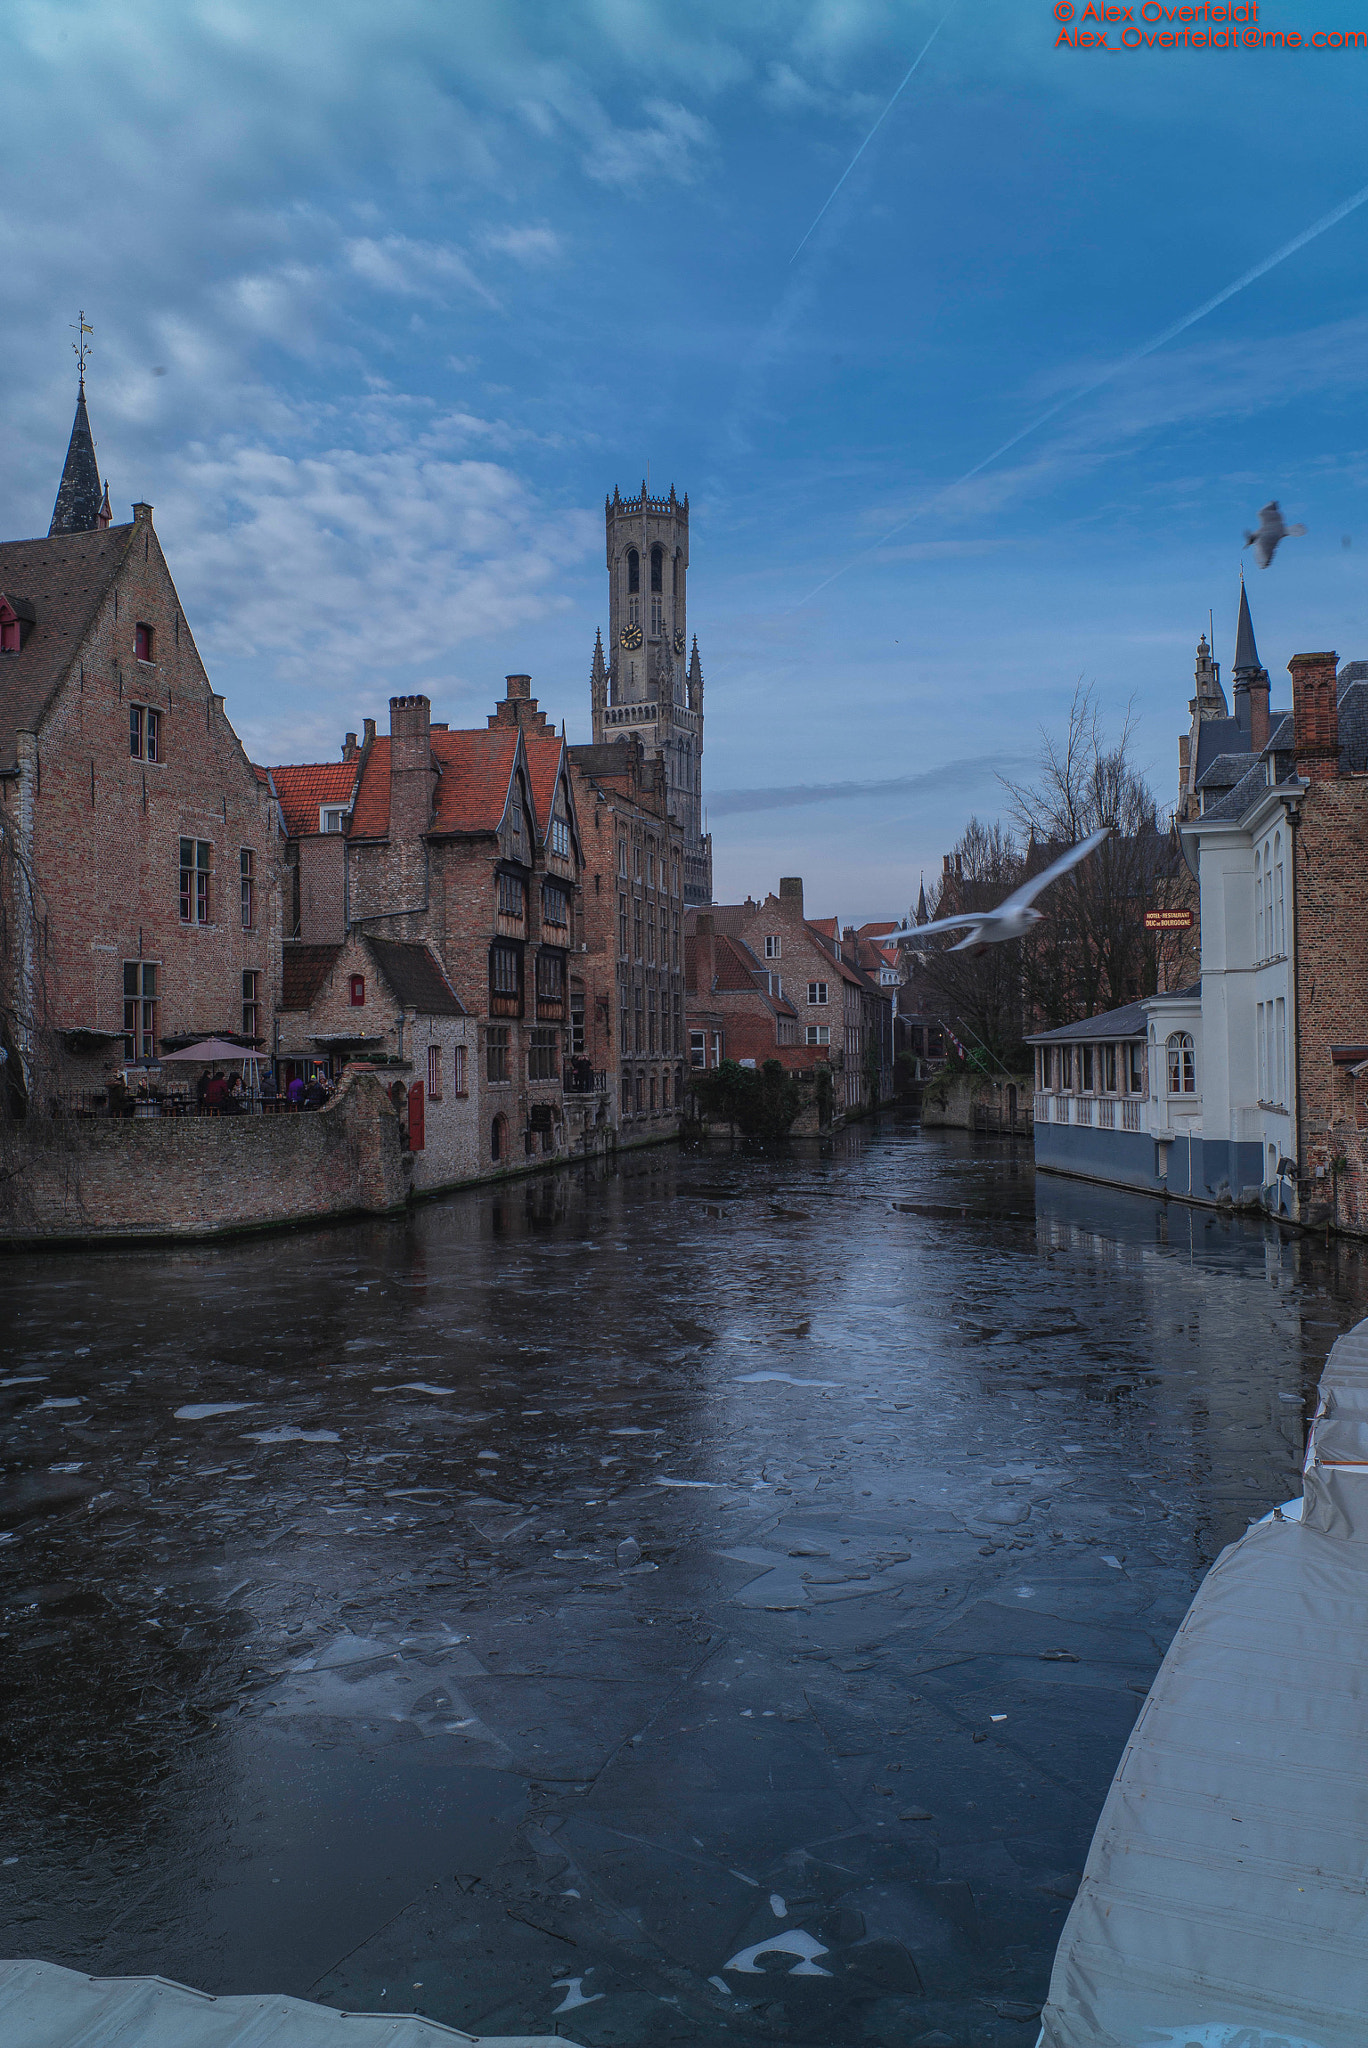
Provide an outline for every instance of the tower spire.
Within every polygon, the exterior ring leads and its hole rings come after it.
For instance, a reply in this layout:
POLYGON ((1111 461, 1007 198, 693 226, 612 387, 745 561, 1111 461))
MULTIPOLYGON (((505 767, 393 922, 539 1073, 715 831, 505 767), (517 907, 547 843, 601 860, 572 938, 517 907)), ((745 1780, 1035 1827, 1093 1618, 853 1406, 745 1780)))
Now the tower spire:
POLYGON ((1242 569, 1235 652, 1233 666, 1233 674, 1237 682, 1242 670, 1256 672, 1261 669, 1245 587, 1242 569))
POLYGON ((85 325, 82 317, 82 337, 78 355, 80 374, 77 403, 71 436, 48 535, 95 531, 100 525, 102 490, 84 392, 85 325))

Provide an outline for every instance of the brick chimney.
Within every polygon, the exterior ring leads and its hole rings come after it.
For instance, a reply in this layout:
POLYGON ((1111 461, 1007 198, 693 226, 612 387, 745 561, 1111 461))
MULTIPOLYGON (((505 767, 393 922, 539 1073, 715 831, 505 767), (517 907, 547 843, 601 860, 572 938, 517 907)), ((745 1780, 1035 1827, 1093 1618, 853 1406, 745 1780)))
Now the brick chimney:
POLYGON ((539 710, 537 700, 531 695, 531 675, 506 675, 506 694, 486 721, 491 729, 502 724, 518 726, 527 731, 538 733, 551 733, 552 729, 544 713, 539 710))
POLYGON ((354 759, 358 751, 356 732, 352 731, 345 734, 342 752, 342 761, 350 761, 354 759))
POLYGON ((711 994, 716 975, 716 957, 714 917, 711 911, 700 911, 696 914, 695 931, 696 992, 701 1001, 711 994))
POLYGON ((1288 665, 1293 685, 1294 750, 1298 773, 1311 781, 1334 778, 1338 775, 1339 747, 1337 692, 1337 656, 1334 651, 1297 654, 1288 665))
POLYGON ((1267 744, 1270 734, 1270 682, 1267 672, 1261 670, 1257 676, 1251 676, 1247 683, 1249 705, 1251 746, 1254 753, 1259 755, 1267 744))
POLYGON ((390 841, 416 839, 430 828, 435 775, 430 746, 430 700, 423 695, 390 698, 390 841))
POLYGON ((800 919, 804 916, 804 885, 801 877, 780 878, 779 889, 780 902, 794 910, 800 919))
POLYGON ((363 722, 363 735, 362 744, 364 748, 369 748, 376 738, 376 721, 372 718, 366 718, 363 722))

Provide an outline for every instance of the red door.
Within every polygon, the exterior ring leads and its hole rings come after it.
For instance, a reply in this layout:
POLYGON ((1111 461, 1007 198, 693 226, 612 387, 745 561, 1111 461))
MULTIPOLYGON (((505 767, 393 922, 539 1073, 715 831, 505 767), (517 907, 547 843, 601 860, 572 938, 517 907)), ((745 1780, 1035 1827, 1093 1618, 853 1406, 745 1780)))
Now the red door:
POLYGON ((425 1148, 425 1099, 424 1086, 421 1081, 416 1081, 408 1088, 408 1130, 410 1150, 416 1152, 425 1148))

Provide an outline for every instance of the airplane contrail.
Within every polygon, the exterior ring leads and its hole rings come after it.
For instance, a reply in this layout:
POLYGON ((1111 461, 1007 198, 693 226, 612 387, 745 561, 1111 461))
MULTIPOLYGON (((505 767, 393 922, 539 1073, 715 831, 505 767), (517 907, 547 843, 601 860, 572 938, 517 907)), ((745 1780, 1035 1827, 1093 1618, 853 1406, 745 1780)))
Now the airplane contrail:
MULTIPOLYGON (((1093 393, 1171 341, 1359 208, 1368 202, 1368 186, 1363 187, 1202 304, 1109 367, 1097 377, 1073 391, 1038 416, 961 476, 950 489, 968 482, 1072 404, 1093 393)), ((808 602, 857 563, 901 533, 919 515, 915 513, 902 520, 879 539, 839 567, 798 601, 795 609, 808 602)))
POLYGON ((959 0, 952 0, 952 3, 909 68, 885 107, 862 142, 790 258, 790 265, 794 262, 817 227, 869 144, 916 71, 957 5, 959 0))

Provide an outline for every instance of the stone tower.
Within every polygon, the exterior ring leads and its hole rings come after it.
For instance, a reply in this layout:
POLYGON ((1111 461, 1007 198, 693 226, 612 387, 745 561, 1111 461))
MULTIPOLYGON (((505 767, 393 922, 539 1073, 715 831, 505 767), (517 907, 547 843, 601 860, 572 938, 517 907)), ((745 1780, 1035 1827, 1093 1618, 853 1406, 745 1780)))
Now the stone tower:
POLYGON ((593 740, 597 745, 623 738, 640 739, 648 754, 664 763, 669 810, 683 828, 685 847, 685 899, 694 906, 712 901, 711 845, 702 825, 703 682, 696 638, 691 646, 687 634, 688 498, 678 499, 673 487, 666 498, 652 498, 644 483, 638 500, 623 499, 616 489, 605 503, 607 569, 609 574, 609 628, 607 649, 597 638, 591 674, 593 740))

